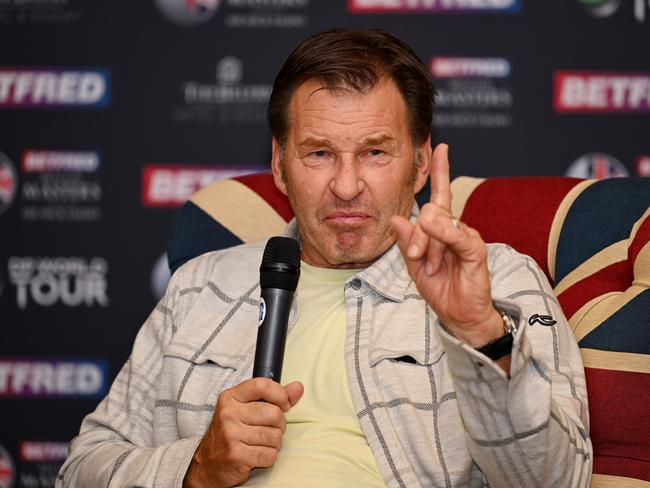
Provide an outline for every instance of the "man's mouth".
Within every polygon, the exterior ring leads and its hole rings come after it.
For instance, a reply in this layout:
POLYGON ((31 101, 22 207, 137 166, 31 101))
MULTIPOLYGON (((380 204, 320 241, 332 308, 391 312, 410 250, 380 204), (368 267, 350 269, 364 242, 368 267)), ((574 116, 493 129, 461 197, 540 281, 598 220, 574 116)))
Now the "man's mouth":
POLYGON ((369 219, 370 216, 368 214, 361 212, 339 212, 341 211, 328 214, 325 219, 326 221, 334 224, 345 225, 350 225, 362 223, 369 219))

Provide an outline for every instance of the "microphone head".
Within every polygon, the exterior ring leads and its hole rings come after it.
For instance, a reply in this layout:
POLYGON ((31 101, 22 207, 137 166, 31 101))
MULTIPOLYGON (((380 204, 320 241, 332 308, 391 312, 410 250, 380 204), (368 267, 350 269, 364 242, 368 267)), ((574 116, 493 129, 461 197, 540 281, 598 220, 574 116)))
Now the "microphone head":
POLYGON ((298 243, 295 239, 277 236, 269 239, 265 248, 260 269, 260 282, 261 288, 278 288, 294 292, 296 289, 300 273, 300 248, 298 243))

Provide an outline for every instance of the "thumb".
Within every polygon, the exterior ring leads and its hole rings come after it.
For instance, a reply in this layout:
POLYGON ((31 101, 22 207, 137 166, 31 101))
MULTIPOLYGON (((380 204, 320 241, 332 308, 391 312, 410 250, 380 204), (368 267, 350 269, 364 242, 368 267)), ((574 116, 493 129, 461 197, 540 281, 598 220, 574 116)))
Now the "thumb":
POLYGON ((284 387, 289 399, 290 405, 292 408, 299 401, 302 396, 304 392, 304 387, 302 383, 298 381, 295 381, 284 386, 284 387))

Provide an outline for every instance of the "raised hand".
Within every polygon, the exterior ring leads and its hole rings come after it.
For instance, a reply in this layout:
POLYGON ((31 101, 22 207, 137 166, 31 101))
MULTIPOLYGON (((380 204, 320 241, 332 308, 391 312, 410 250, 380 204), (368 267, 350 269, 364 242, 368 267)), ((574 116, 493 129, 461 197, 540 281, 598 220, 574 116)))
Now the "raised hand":
POLYGON ((434 310, 447 330, 473 347, 481 346, 504 334, 503 321, 492 303, 487 261, 486 245, 477 231, 458 221, 451 214, 451 195, 447 144, 438 144, 432 154, 431 185, 431 200, 422 207, 415 224, 400 216, 393 216, 391 223, 398 237, 398 245, 404 257, 409 273, 423 297, 434 310))
POLYGON ((304 391, 303 385, 297 381, 284 386, 266 378, 254 378, 245 381, 234 387, 223 391, 219 396, 210 426, 196 450, 184 481, 184 488, 209 487, 229 487, 237 485, 248 479, 253 468, 270 467, 275 463, 286 426, 285 413, 298 402, 304 391))

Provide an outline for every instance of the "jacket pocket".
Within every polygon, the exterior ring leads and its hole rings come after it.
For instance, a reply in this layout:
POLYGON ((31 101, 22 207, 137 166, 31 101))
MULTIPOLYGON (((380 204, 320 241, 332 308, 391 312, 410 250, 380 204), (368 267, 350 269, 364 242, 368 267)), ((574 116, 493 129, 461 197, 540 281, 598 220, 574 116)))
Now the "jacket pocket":
POLYGON ((211 420, 218 397, 223 391, 240 383, 251 375, 255 341, 254 326, 251 330, 252 340, 244 341, 247 331, 235 329, 243 324, 232 323, 232 329, 225 327, 220 331, 216 331, 217 319, 209 318, 200 323, 181 328, 164 351, 163 370, 159 377, 158 391, 168 393, 159 395, 156 402, 158 409, 173 409, 179 432, 184 437, 202 434, 211 420))

